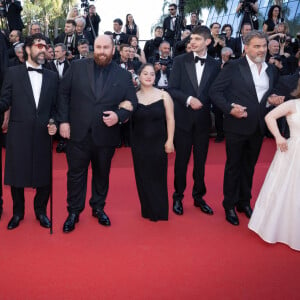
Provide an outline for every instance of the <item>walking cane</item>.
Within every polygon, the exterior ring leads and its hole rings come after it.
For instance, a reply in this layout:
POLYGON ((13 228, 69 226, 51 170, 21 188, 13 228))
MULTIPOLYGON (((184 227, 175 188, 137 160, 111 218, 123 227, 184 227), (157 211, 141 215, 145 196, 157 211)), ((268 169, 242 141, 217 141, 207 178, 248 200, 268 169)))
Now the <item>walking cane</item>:
MULTIPOLYGON (((50 135, 50 173, 50 220, 51 224, 50 229, 50 234, 54 233, 53 232, 53 137, 54 136, 50 135)), ((55 123, 54 119, 50 118, 49 121, 49 125, 54 125, 55 123)))

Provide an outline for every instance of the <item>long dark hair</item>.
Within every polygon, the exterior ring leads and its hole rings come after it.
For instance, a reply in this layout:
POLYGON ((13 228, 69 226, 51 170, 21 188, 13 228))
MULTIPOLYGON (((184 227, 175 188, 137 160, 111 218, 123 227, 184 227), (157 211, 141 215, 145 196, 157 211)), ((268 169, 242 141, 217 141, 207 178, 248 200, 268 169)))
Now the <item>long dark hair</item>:
POLYGON ((272 19, 273 17, 273 10, 276 8, 280 9, 279 10, 278 20, 279 19, 281 18, 281 6, 277 5, 274 5, 270 7, 268 14, 268 19, 272 19))
MULTIPOLYGON (((126 25, 129 25, 128 16, 131 15, 133 15, 129 13, 129 14, 126 15, 126 25)), ((133 25, 135 25, 135 22, 133 17, 133 25)))

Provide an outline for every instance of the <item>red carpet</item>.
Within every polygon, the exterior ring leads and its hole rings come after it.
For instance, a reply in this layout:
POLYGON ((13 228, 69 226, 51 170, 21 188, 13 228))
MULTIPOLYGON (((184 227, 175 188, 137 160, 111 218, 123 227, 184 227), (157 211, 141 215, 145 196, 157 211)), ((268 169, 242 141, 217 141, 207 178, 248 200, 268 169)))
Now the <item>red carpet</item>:
MULTIPOLYGON (((106 210, 111 219, 112 225, 109 229, 98 224, 96 219, 92 217, 88 201, 74 232, 63 235, 62 226, 67 215, 66 206, 66 163, 64 154, 54 154, 54 235, 50 235, 48 230, 41 228, 34 217, 33 206, 33 190, 26 191, 26 211, 25 218, 17 229, 9 232, 6 227, 12 213, 12 203, 8 186, 4 190, 4 211, 0 224, 0 299, 186 299, 299 299, 300 253, 293 250, 282 244, 268 245, 247 229, 248 218, 240 214, 240 226, 234 227, 226 222, 221 202, 225 149, 224 144, 215 144, 211 142, 206 171, 207 194, 205 198, 215 211, 214 216, 207 216, 193 206, 191 195, 192 185, 192 168, 188 172, 188 185, 185 195, 183 216, 175 216, 170 208, 169 221, 154 223, 141 218, 139 202, 136 191, 130 149, 126 148, 117 150, 111 172, 111 181, 106 210)), ((265 140, 254 178, 253 198, 255 201, 274 152, 274 140, 265 140)), ((169 161, 169 197, 173 191, 173 177, 174 155, 171 155, 169 161)), ((87 198, 91 196, 89 188, 87 198)))

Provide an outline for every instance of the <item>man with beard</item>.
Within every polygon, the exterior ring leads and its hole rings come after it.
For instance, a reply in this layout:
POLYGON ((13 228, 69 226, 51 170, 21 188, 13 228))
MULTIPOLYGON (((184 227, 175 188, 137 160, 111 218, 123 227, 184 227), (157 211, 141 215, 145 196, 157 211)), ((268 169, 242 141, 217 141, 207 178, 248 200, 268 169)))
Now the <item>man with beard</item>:
POLYGON ((75 223, 79 221, 79 214, 83 211, 85 203, 88 167, 91 161, 93 175, 92 186, 92 197, 90 201, 93 216, 97 218, 100 224, 108 227, 111 223, 104 211, 105 200, 108 190, 111 161, 116 147, 120 141, 120 125, 130 117, 131 111, 137 106, 137 100, 130 73, 120 68, 112 59, 114 52, 114 44, 112 38, 106 35, 102 35, 96 38, 94 45, 94 58, 74 61, 60 83, 59 111, 60 133, 63 137, 69 139, 67 150, 68 173, 67 178, 67 190, 68 216, 63 227, 63 232, 71 232, 75 227, 75 223), (121 102, 128 109, 120 108, 121 102))
POLYGON ((50 118, 54 118, 58 81, 57 75, 51 71, 41 68, 45 61, 46 43, 44 36, 40 34, 35 34, 26 38, 25 45, 25 64, 9 68, 5 75, 0 99, 0 111, 3 112, 10 108, 10 117, 8 127, 6 150, 5 176, 4 180, 5 184, 10 185, 13 202, 13 216, 8 224, 8 229, 13 229, 18 227, 19 223, 24 217, 24 187, 31 187, 36 188, 36 194, 34 200, 34 209, 36 217, 42 226, 50 229, 51 223, 46 214, 46 209, 50 192, 50 169, 51 141, 49 136, 56 133, 56 125, 48 125, 50 118))
POLYGON ((226 143, 226 150, 227 158, 225 168, 223 190, 224 195, 223 206, 225 210, 226 220, 233 225, 239 225, 239 220, 235 208, 240 212, 243 212, 250 219, 252 212, 250 204, 252 184, 254 170, 260 151, 266 127, 264 117, 269 109, 270 105, 277 105, 283 101, 283 97, 269 97, 273 87, 276 82, 278 77, 278 73, 275 67, 264 62, 267 52, 267 36, 262 32, 254 30, 243 37, 244 46, 246 55, 242 59, 230 62, 220 73, 212 85, 209 93, 213 103, 224 113, 224 128, 226 143))

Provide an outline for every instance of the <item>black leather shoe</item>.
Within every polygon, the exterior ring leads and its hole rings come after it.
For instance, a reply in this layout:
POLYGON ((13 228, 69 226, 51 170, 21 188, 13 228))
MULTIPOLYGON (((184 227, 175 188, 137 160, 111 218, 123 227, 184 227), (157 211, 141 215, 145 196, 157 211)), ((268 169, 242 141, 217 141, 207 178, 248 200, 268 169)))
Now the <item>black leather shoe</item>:
POLYGON ((183 215, 183 210, 182 201, 178 200, 174 200, 173 203, 173 212, 178 215, 183 215))
POLYGON ((251 218, 252 212, 253 212, 251 206, 249 205, 245 205, 247 206, 241 207, 237 206, 237 211, 240 212, 244 212, 247 217, 247 218, 251 218))
POLYGON ((194 206, 199 207, 201 210, 203 212, 210 215, 213 215, 213 210, 206 204, 204 200, 200 201, 194 200, 194 206))
POLYGON ((97 209, 93 209, 92 212, 92 216, 96 217, 97 219, 98 217, 98 222, 102 225, 106 226, 110 226, 111 224, 109 217, 108 217, 104 211, 105 210, 97 209))
POLYGON ((79 218, 78 214, 74 213, 69 213, 69 215, 66 220, 63 226, 63 232, 67 233, 73 231, 75 228, 75 222, 76 224, 79 220, 79 218))
POLYGON ((217 136, 214 141, 216 143, 220 143, 224 141, 224 136, 217 136))
POLYGON ((9 222, 7 228, 7 229, 11 230, 14 229, 19 226, 19 222, 24 219, 22 218, 24 217, 21 217, 17 215, 13 215, 13 216, 9 222))
POLYGON ((37 220, 39 220, 41 226, 45 228, 50 228, 51 226, 51 222, 48 217, 44 214, 40 214, 36 216, 37 220))
POLYGON ((239 225, 239 220, 237 215, 234 209, 227 209, 229 210, 225 210, 226 218, 226 219, 230 224, 235 225, 239 225))

